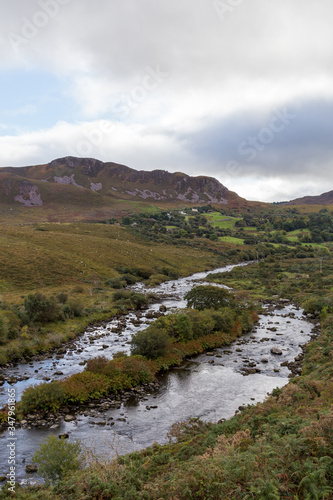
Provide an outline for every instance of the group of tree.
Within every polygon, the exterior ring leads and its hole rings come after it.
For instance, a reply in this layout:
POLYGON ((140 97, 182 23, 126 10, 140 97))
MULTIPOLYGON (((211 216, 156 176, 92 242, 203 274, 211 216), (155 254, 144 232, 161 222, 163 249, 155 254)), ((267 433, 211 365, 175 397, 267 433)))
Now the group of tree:
POLYGON ((11 306, 2 305, 2 309, 0 309, 0 344, 3 344, 18 337, 24 327, 37 326, 44 325, 51 322, 64 321, 71 318, 83 316, 85 313, 83 304, 80 299, 73 297, 69 297, 66 293, 62 292, 57 295, 53 295, 48 297, 40 292, 29 293, 25 298, 22 306, 17 305, 11 306))
POLYGON ((217 332, 229 333, 237 320, 241 326, 241 331, 247 331, 253 327, 253 319, 247 306, 237 302, 233 294, 224 288, 211 285, 196 286, 186 294, 187 308, 176 313, 160 317, 146 329, 138 332, 132 338, 132 354, 142 355, 150 359, 155 359, 166 354, 171 343, 186 342, 217 332))

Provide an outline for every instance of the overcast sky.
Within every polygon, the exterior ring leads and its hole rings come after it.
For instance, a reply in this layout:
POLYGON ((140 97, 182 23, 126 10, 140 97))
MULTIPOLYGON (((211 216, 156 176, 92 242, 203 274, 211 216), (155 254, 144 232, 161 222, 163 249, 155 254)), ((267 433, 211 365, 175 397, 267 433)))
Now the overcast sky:
POLYGON ((91 157, 125 164, 135 169, 181 171, 191 175, 212 175, 228 187, 249 200, 274 201, 288 200, 299 196, 320 194, 333 189, 333 0, 132 0, 2 0, 0 22, 0 166, 42 164, 63 156, 91 157))

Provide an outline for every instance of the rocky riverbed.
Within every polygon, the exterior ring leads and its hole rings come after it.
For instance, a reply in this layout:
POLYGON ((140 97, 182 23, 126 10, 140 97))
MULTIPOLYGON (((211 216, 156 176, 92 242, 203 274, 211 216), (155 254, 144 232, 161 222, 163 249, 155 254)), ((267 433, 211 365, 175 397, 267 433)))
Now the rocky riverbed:
MULTIPOLYGON (((303 311, 286 301, 277 301, 264 303, 265 310, 252 332, 238 339, 228 347, 223 347, 186 361, 182 366, 160 375, 156 384, 151 384, 130 390, 117 395, 111 395, 99 401, 93 401, 84 407, 70 406, 55 414, 28 415, 19 425, 16 432, 17 440, 16 456, 18 467, 18 477, 26 477, 25 463, 29 464, 30 457, 41 442, 51 434, 81 440, 86 446, 95 448, 101 454, 123 453, 146 447, 156 441, 162 443, 166 441, 168 431, 174 422, 198 416, 204 420, 215 421, 230 417, 247 405, 264 400, 268 392, 287 383, 290 376, 299 375, 304 354, 301 346, 317 335, 319 327, 303 315, 303 311)), ((138 318, 133 313, 86 332, 83 337, 74 343, 71 351, 49 355, 22 365, 8 368, 4 374, 7 380, 1 388, 3 397, 9 387, 21 392, 26 384, 43 381, 45 377, 62 378, 83 368, 84 360, 102 353, 111 357, 112 353, 128 349, 131 335, 150 321, 146 314, 154 316, 176 307, 184 307, 183 295, 199 280, 205 278, 205 273, 200 273, 192 277, 164 284, 153 292, 162 293, 164 298, 150 306, 149 310, 140 312, 140 325, 133 325, 138 318), (9 383, 10 377, 29 377, 20 381, 9 383), (122 328, 121 332, 115 332, 115 321, 120 321, 122 328)), ((6 474, 8 464, 4 461, 0 466, 0 474, 6 474)), ((6 440, 7 436, 3 431, 0 438, 6 440)))

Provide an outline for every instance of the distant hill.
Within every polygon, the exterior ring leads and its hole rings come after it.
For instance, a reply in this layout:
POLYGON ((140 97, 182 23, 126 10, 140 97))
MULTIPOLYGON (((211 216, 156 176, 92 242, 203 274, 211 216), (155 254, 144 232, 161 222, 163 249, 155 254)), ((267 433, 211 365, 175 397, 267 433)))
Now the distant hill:
POLYGON ((126 202, 141 202, 165 205, 204 204, 215 204, 226 205, 232 208, 236 207, 247 206, 248 202, 229 190, 216 179, 204 176, 192 177, 183 173, 170 173, 164 170, 144 171, 137 171, 126 166, 110 162, 103 162, 95 159, 87 158, 66 157, 54 160, 47 164, 43 165, 20 167, 6 167, 0 168, 0 205, 6 205, 26 207, 41 207, 54 209, 68 206, 75 207, 80 211, 90 212, 93 208, 102 211, 121 201, 126 202))
POLYGON ((333 205, 333 191, 330 191, 317 196, 307 196, 290 201, 285 204, 290 205, 333 205))

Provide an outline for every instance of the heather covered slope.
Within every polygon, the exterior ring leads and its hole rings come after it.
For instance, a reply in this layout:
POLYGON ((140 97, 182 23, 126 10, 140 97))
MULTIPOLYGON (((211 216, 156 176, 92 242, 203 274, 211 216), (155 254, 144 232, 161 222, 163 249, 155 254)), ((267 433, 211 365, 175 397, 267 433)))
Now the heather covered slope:
POLYGON ((333 205, 333 190, 328 192, 327 192, 317 196, 305 196, 291 201, 286 204, 291 205, 333 205))

